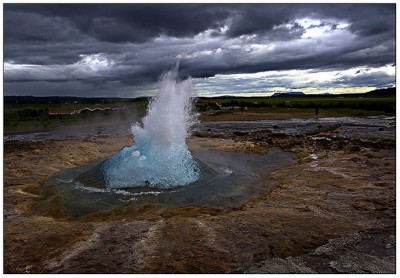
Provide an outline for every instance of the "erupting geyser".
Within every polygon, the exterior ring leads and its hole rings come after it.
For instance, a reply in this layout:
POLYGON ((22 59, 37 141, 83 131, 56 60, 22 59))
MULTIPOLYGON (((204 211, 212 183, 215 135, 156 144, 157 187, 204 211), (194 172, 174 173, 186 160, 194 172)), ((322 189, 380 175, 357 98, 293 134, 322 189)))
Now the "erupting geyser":
POLYGON ((197 142, 196 147, 190 152, 186 143, 190 128, 197 120, 192 110, 192 101, 193 85, 190 79, 177 83, 177 68, 162 76, 158 93, 151 101, 142 125, 137 123, 130 128, 136 144, 124 148, 105 160, 64 170, 45 181, 42 193, 45 197, 40 209, 47 208, 53 213, 57 207, 74 217, 82 217, 89 214, 110 210, 128 204, 133 211, 150 204, 160 207, 179 207, 193 205, 198 205, 216 208, 235 207, 256 194, 266 186, 265 178, 273 170, 291 163, 291 155, 276 148, 271 148, 266 155, 249 154, 241 152, 227 152, 209 148, 211 141, 201 143, 197 142))
POLYGON ((177 82, 177 66, 174 71, 170 71, 163 75, 157 95, 150 102, 146 116, 143 120, 143 127, 137 123, 131 127, 131 131, 135 141, 135 145, 126 147, 106 160, 103 166, 105 185, 109 188, 120 188, 145 186, 163 188, 169 188, 186 185, 192 183, 200 177, 200 167, 191 154, 186 144, 189 128, 196 122, 196 118, 192 111, 192 103, 191 98, 193 90, 193 85, 190 78, 182 82, 177 82))

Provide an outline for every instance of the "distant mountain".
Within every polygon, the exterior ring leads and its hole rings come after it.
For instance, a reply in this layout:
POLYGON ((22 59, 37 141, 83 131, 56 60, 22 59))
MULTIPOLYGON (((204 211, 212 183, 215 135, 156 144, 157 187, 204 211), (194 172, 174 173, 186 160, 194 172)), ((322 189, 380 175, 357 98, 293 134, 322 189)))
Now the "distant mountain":
POLYGON ((307 95, 302 92, 287 92, 285 93, 275 93, 271 96, 274 97, 278 97, 293 96, 305 96, 307 95))

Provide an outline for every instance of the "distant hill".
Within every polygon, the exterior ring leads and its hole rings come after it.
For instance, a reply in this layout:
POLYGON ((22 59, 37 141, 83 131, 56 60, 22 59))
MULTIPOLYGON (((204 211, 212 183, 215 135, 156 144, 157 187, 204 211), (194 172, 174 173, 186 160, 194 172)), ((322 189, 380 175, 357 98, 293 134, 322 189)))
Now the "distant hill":
POLYGON ((305 96, 307 95, 302 92, 287 92, 285 93, 275 93, 271 96, 274 97, 279 97, 294 96, 305 96))
POLYGON ((395 96, 396 96, 396 87, 392 88, 379 89, 368 92, 364 94, 363 95, 363 96, 378 97, 395 96))
POLYGON ((329 96, 342 97, 366 97, 364 98, 373 97, 395 97, 396 95, 396 87, 392 88, 389 88, 379 89, 364 93, 342 94, 333 94, 329 96))

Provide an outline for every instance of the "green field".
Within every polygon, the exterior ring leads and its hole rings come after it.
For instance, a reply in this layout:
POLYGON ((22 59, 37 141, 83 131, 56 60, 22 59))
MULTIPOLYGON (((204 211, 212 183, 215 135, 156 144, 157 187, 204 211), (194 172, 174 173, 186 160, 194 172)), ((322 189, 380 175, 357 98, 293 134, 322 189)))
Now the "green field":
POLYGON ((376 111, 391 112, 395 112, 395 104, 396 100, 394 96, 388 97, 370 97, 366 98, 362 97, 330 97, 309 96, 305 97, 259 97, 249 98, 243 97, 231 99, 232 98, 215 98, 209 99, 203 98, 202 101, 209 101, 213 103, 220 103, 224 106, 237 105, 242 106, 244 105, 248 107, 284 107, 307 108, 312 108, 317 105, 321 108, 338 108, 363 109, 368 110, 375 109, 376 111))
POLYGON ((394 95, 393 96, 373 97, 357 97, 351 96, 347 97, 327 96, 273 97, 260 97, 248 98, 244 97, 236 98, 212 98, 210 99, 202 98, 201 101, 211 104, 219 103, 224 107, 238 108, 247 107, 249 112, 264 113, 285 113, 292 111, 307 113, 315 113, 317 108, 319 113, 323 112, 333 114, 353 116, 389 115, 396 115, 396 99, 394 95))
POLYGON ((127 120, 134 115, 134 117, 141 117, 145 114, 148 102, 144 101, 138 101, 134 102, 128 100, 122 101, 108 103, 22 103, 4 103, 4 133, 10 133, 29 132, 78 123, 94 121, 99 122, 112 119, 122 121, 127 120), (90 112, 71 115, 50 115, 48 111, 65 110, 70 111, 77 110, 88 107, 93 108, 118 107, 122 107, 126 105, 126 109, 121 111, 102 111, 90 112))
MULTIPOLYGON (((80 122, 93 120, 100 121, 112 118, 116 120, 129 120, 131 116, 144 117, 148 103, 148 99, 79 99, 72 101, 65 101, 58 99, 54 102, 39 98, 33 98, 34 101, 23 99, 19 100, 7 99, 4 104, 4 133, 27 132, 80 122), (124 111, 101 111, 71 115, 49 115, 49 111, 58 110, 74 110, 88 107, 92 108, 99 107, 121 107, 126 106, 124 111)), ((199 111, 208 111, 212 110, 218 114, 232 113, 233 110, 247 107, 249 112, 258 113, 286 113, 297 112, 315 114, 318 107, 318 113, 327 113, 346 116, 396 115, 396 100, 395 93, 385 94, 381 96, 365 94, 361 95, 321 96, 296 96, 274 97, 232 97, 210 98, 198 98, 194 101, 205 104, 199 111), (218 110, 216 103, 222 104, 223 110, 218 110)))

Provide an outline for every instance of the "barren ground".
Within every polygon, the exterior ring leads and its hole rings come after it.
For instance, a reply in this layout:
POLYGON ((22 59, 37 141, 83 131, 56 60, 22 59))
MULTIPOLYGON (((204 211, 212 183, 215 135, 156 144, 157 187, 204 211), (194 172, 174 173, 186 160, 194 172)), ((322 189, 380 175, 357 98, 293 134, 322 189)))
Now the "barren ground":
POLYGON ((36 205, 41 198, 40 189, 42 182, 61 170, 105 158, 124 146, 132 143, 131 138, 91 137, 84 139, 37 142, 12 141, 4 143, 4 273, 395 273, 395 165, 396 161, 395 128, 382 130, 383 135, 368 139, 359 138, 355 135, 348 138, 336 137, 337 129, 296 136, 258 132, 230 136, 230 140, 205 134, 189 139, 191 146, 211 140, 211 147, 232 151, 242 150, 254 153, 266 153, 273 145, 296 154, 296 162, 290 166, 273 172, 272 179, 266 180, 272 190, 266 190, 237 208, 221 210, 201 207, 187 207, 165 210, 146 207, 138 213, 131 213, 127 207, 78 219, 67 218, 57 203, 52 204, 55 208, 42 211, 36 205))

